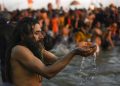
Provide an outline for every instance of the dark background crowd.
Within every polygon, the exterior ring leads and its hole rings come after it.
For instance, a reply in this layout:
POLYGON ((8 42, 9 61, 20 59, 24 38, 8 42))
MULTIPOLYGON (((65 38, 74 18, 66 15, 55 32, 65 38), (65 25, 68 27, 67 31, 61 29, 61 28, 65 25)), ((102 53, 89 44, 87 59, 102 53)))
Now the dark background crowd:
POLYGON ((9 34, 12 34, 12 32, 14 29, 17 23, 25 17, 31 17, 38 20, 43 32, 45 38, 44 39, 44 45, 47 50, 50 50, 54 48, 54 46, 58 45, 58 44, 62 43, 69 47, 70 44, 73 43, 77 44, 78 42, 85 41, 91 41, 96 43, 101 49, 105 49, 109 50, 120 44, 120 8, 115 6, 114 4, 110 4, 108 7, 104 7, 103 9, 102 4, 100 8, 88 9, 77 9, 73 10, 69 9, 68 13, 64 11, 62 7, 59 9, 53 9, 52 5, 50 2, 47 6, 48 10, 44 9, 44 8, 37 10, 28 9, 22 10, 17 10, 10 12, 6 10, 0 12, 0 34, 3 39, 2 35, 8 36, 7 40, 8 39, 10 38, 9 34))
MULTIPOLYGON (((104 49, 105 50, 111 50, 115 47, 120 45, 120 8, 115 6, 114 4, 110 4, 108 7, 104 7, 103 9, 102 4, 100 8, 88 9, 74 9, 76 10, 69 9, 68 13, 64 11, 62 7, 59 9, 53 9, 52 5, 50 2, 47 6, 48 9, 47 10, 43 8, 38 10, 27 9, 21 10, 17 10, 10 12, 5 9, 5 10, 0 12, 0 44, 1 48, 0 49, 0 53, 4 53, 5 50, 10 41, 12 32, 15 28, 17 23, 25 17, 31 17, 35 19, 39 20, 39 23, 42 29, 42 31, 44 35, 44 40, 43 40, 45 48, 48 50, 50 50, 52 49, 59 44, 61 44, 61 43, 68 47, 73 43, 76 44, 82 41, 91 41, 97 44, 100 50, 104 49)), ((0 55, 4 55, 5 54, 0 54, 0 55)), ((5 56, 0 56, 3 57, 5 56)))

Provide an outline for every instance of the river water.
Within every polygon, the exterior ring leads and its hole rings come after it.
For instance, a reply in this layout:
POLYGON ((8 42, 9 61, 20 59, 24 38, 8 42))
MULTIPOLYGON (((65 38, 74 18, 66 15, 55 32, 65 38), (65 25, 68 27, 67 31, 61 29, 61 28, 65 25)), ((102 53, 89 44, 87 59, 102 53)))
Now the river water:
MULTIPOLYGON (((66 66, 68 67, 66 67, 59 73, 53 78, 49 80, 45 79, 43 79, 43 86, 120 86, 120 53, 119 55, 120 51, 120 47, 117 47, 113 49, 108 51, 101 51, 97 57, 96 61, 94 63, 94 56, 93 56, 86 58, 80 56, 76 56, 70 63, 70 64, 66 66)), ((1 81, 0 86, 2 86, 2 82, 1 81)))
POLYGON ((99 55, 97 57, 96 61, 94 62, 93 56, 92 56, 88 58, 82 59, 84 58, 80 56, 76 56, 66 68, 65 68, 58 74, 53 78, 49 80, 45 79, 43 81, 43 86, 120 86, 120 53, 119 55, 120 51, 120 47, 117 47, 113 49, 108 51, 101 51, 99 55), (82 61, 82 65, 81 67, 81 63, 82 61))

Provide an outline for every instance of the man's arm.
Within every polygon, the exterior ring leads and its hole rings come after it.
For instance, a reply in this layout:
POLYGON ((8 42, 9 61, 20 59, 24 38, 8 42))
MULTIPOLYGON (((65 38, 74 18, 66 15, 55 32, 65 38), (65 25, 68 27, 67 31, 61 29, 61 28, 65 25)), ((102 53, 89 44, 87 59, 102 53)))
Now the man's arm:
POLYGON ((43 53, 44 59, 47 65, 48 64, 52 64, 58 60, 58 57, 54 54, 44 49, 42 53, 43 53))
POLYGON ((96 48, 92 49, 84 49, 80 48, 82 49, 79 48, 75 49, 63 57, 62 59, 58 60, 53 64, 49 66, 44 65, 44 63, 42 63, 42 61, 33 55, 33 53, 27 48, 23 46, 17 45, 19 46, 17 46, 13 48, 11 56, 23 66, 27 69, 29 70, 27 71, 31 71, 41 75, 44 77, 48 78, 48 79, 53 77, 54 76, 64 68, 72 59, 75 55, 80 55, 87 56, 93 54, 95 52, 96 48))
POLYGON ((42 61, 38 59, 38 58, 34 56, 32 52, 27 48, 23 46, 16 46, 12 51, 12 58, 15 58, 16 62, 17 61, 23 66, 30 71, 37 73, 43 76, 44 77, 48 78, 48 79, 54 76, 64 68, 72 59, 75 54, 73 53, 75 52, 72 52, 68 54, 62 59, 57 61, 53 64, 49 66, 45 66, 42 62, 42 61))

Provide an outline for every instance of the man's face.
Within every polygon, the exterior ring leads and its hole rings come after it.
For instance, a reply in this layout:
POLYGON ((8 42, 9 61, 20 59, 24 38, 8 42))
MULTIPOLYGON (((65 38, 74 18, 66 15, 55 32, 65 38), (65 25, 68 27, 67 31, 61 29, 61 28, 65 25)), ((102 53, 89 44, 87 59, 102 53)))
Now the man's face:
POLYGON ((36 41, 37 42, 41 42, 44 38, 43 33, 42 35, 41 29, 39 24, 35 24, 35 26, 33 28, 33 35, 36 41))

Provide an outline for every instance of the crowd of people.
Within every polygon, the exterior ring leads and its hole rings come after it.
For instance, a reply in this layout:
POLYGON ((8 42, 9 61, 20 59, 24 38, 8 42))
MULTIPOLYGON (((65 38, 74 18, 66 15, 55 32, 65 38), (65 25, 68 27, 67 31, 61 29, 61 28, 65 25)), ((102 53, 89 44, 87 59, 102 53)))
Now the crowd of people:
POLYGON ((71 10, 71 9, 67 12, 64 11, 62 7, 58 10, 59 9, 53 9, 51 3, 49 3, 48 6, 48 10, 44 9, 45 8, 38 10, 33 10, 29 9, 23 10, 22 11, 16 10, 12 12, 2 12, 1 14, 9 18, 8 19, 7 22, 12 24, 14 27, 16 23, 21 20, 25 17, 31 17, 39 20, 39 24, 40 24, 45 36, 45 47, 47 50, 51 50, 54 46, 61 42, 65 42, 65 40, 68 44, 71 43, 76 43, 82 41, 93 41, 99 45, 97 46, 99 46, 105 49, 110 49, 116 47, 114 46, 119 44, 120 34, 120 29, 119 31, 120 25, 119 27, 120 19, 120 15, 119 11, 120 9, 116 7, 116 6, 112 4, 108 7, 104 8, 97 8, 90 10, 92 9, 85 10, 87 9, 81 9, 71 10), (49 42, 49 45, 46 43, 49 42))
MULTIPOLYGON (((109 6, 105 8, 101 7, 102 8, 88 9, 89 10, 83 9, 70 10, 67 12, 65 12, 62 7, 59 9, 53 9, 51 3, 48 4, 48 8, 47 10, 43 8, 44 9, 35 10, 29 9, 21 10, 16 10, 12 12, 10 12, 6 10, 2 12, 0 12, 0 40, 2 41, 4 40, 3 35, 4 34, 5 39, 7 39, 5 43, 0 43, 0 47, 1 45, 2 47, 7 44, 11 43, 11 38, 12 34, 16 36, 16 43, 14 46, 18 44, 22 45, 26 45, 24 39, 26 39, 26 35, 33 33, 29 31, 29 29, 33 24, 35 29, 39 27, 38 32, 35 32, 36 38, 38 34, 40 32, 43 34, 39 36, 42 38, 37 37, 39 42, 40 40, 38 39, 43 39, 42 43, 44 46, 45 50, 43 50, 45 55, 49 57, 54 57, 56 56, 49 54, 49 55, 45 53, 47 53, 55 47, 62 43, 63 44, 69 48, 71 47, 71 44, 75 44, 77 46, 81 46, 81 42, 87 41, 88 42, 92 42, 96 44, 98 48, 98 52, 103 49, 108 50, 112 49, 116 46, 120 45, 120 9, 114 5, 112 4, 109 6), (22 30, 19 30, 18 29, 24 28, 28 28, 28 31, 24 29, 22 34, 22 30), (26 23, 30 23, 28 27, 26 23), (35 25, 39 23, 39 26, 35 25), (41 37, 44 36, 44 39, 41 37), (23 43, 20 41, 21 39, 23 43), (16 31, 16 28, 17 26, 17 30, 16 31)), ((27 65, 27 61, 29 61, 29 59, 22 59, 26 61, 21 60, 17 57, 14 55, 19 55, 21 54, 24 58, 24 51, 29 51, 25 53, 27 58, 28 53, 32 56, 31 52, 22 46, 18 46, 12 51, 13 53, 13 57, 20 61, 21 66, 22 65, 29 70, 36 73, 41 75, 42 76, 47 77, 47 69, 47 67, 45 71, 45 68, 41 69, 41 67, 44 67, 43 64, 38 64, 42 62, 32 59, 37 62, 36 64, 28 63, 27 65), (31 69, 27 66, 32 65, 31 69), (18 52, 13 51, 16 49, 17 50, 18 48, 18 52), (40 65, 40 67, 38 66, 38 69, 35 65, 40 65), (35 66, 37 69, 34 69, 35 66)), ((61 61, 60 63, 60 61, 55 64, 59 66, 57 69, 55 65, 49 67, 48 70, 49 70, 53 72, 53 76, 57 73, 67 65, 74 55, 68 55, 69 59, 68 60, 64 59, 64 65, 60 66, 59 64, 63 62, 61 61), (52 69, 55 68, 55 70, 52 69)), ((15 61, 15 59, 13 59, 12 69, 17 68, 15 67, 22 68, 15 61), (15 66, 15 64, 17 65, 19 66, 15 66)), ((1 66, 2 73, 6 73, 4 71, 5 65, 4 58, 1 58, 2 65, 1 66)), ((16 78, 12 77, 15 84, 18 84, 19 81, 16 81, 16 78)), ((89 55, 95 51, 95 48, 94 50, 88 53, 87 55, 89 55)), ((39 57, 39 53, 38 55, 33 50, 33 54, 34 54, 39 57)), ((3 48, 3 51, 6 51, 6 48, 3 48)), ((5 57, 5 54, 0 55, 4 55, 0 57, 5 57)), ((15 77, 17 73, 13 73, 15 77)), ((85 52, 84 50, 82 51, 78 51, 81 52, 85 52)), ((1 51, 0 51, 0 53, 5 53, 1 51)), ((26 73, 26 70, 22 72, 26 73)), ((37 46, 41 46, 36 44, 35 44, 37 46)), ((3 77, 3 82, 4 80, 4 75, 3 77)), ((53 59, 56 61, 56 58, 53 59)), ((49 58, 48 58, 46 59, 51 59, 49 58)), ((16 77, 21 77, 19 76, 18 76, 16 77)), ((29 76, 28 76, 26 77, 31 77, 29 76)), ((18 85, 16 86, 21 86, 19 85, 18 85)), ((32 73, 31 76, 32 78, 32 73)), ((34 78, 34 73, 33 76, 34 78)))

